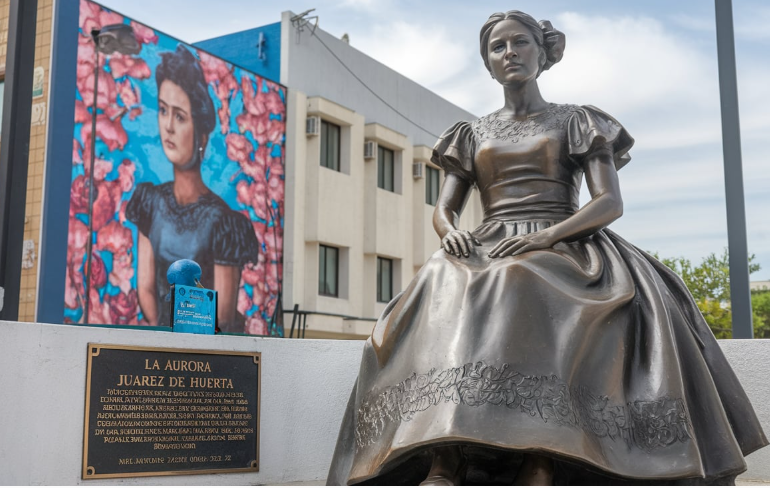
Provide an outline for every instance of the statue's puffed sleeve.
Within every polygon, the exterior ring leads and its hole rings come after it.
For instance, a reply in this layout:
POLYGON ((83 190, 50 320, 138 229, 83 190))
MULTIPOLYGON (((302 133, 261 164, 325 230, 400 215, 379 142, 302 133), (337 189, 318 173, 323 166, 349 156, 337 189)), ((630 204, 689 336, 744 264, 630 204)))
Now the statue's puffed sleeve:
POLYGON ((567 140, 569 156, 582 166, 582 162, 595 151, 607 149, 612 153, 616 168, 619 169, 627 164, 631 158, 628 152, 634 144, 634 140, 626 130, 615 118, 595 107, 586 105, 578 108, 570 117, 567 123, 567 140))
POLYGON ((458 122, 445 131, 438 140, 433 149, 431 161, 445 170, 447 174, 455 174, 473 185, 476 181, 476 177, 473 162, 476 145, 471 123, 467 122, 458 122))

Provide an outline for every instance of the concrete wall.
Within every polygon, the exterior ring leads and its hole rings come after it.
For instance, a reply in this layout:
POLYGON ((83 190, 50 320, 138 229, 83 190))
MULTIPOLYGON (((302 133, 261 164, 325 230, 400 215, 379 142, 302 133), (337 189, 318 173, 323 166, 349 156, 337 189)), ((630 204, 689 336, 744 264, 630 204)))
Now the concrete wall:
MULTIPOLYGON (((770 371, 770 339, 754 339, 752 340, 719 340, 720 345, 750 399, 766 435, 770 437, 770 382, 767 375, 770 371)), ((748 471, 741 475, 741 479, 754 480, 761 480, 766 484, 770 484, 770 446, 751 454, 747 457, 748 471)))
MULTIPOLYGON (((150 331, 22 323, 0 322, 0 485, 115 485, 119 484, 154 485, 207 485, 286 484, 325 480, 345 406, 358 371, 363 341, 347 341, 271 339, 242 336, 203 336, 150 331), (177 476, 81 481, 87 342, 113 344, 237 351, 262 352, 262 371, 260 457, 260 473, 177 476)), ((728 340, 719 342, 749 396, 766 432, 770 432, 770 384, 766 379, 770 364, 770 340, 728 340)), ((749 469, 741 479, 770 481, 770 448, 765 448, 747 457, 749 469)))
POLYGON ((23 323, 0 322, 0 485, 112 485, 127 484, 150 485, 239 485, 276 484, 325 479, 335 444, 342 415, 357 374, 363 343, 359 341, 333 341, 270 339, 240 336, 206 336, 149 331, 23 323), (81 480, 87 342, 128 345, 236 351, 262 352, 261 393, 260 473, 150 477, 146 478, 81 480))

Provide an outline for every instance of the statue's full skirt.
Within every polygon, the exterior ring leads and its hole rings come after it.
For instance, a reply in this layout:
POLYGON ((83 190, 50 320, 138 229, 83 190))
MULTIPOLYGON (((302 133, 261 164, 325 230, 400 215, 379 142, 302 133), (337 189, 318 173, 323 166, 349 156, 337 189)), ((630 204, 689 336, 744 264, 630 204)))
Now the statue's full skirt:
POLYGON ((494 472, 515 472, 517 456, 528 451, 545 454, 557 459, 557 480, 579 482, 583 472, 605 479, 656 480, 725 481, 746 469, 744 456, 768 443, 747 397, 681 279, 660 263, 607 229, 581 240, 507 258, 488 258, 487 252, 504 237, 535 231, 550 223, 489 221, 473 233, 481 242, 466 259, 436 251, 403 293, 390 302, 366 344, 358 378, 343 421, 328 480, 330 484, 373 482, 417 483, 426 473, 430 446, 461 444, 473 471, 477 466, 482 481, 494 482, 494 472))

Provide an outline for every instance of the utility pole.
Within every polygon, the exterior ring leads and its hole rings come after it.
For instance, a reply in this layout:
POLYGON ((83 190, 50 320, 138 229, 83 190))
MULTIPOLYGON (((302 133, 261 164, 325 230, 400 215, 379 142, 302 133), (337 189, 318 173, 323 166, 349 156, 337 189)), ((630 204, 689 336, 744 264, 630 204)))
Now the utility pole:
POLYGON ((26 200, 34 61, 34 51, 36 36, 37 0, 10 0, 10 8, 2 121, 2 133, 0 141, 0 320, 17 321, 18 317, 20 294, 21 266, 26 200))
POLYGON ((733 339, 753 339, 752 312, 749 279, 747 237, 743 183, 739 113, 732 6, 732 0, 715 0, 715 9, 717 44, 717 54, 720 92, 724 173, 728 238, 733 339))

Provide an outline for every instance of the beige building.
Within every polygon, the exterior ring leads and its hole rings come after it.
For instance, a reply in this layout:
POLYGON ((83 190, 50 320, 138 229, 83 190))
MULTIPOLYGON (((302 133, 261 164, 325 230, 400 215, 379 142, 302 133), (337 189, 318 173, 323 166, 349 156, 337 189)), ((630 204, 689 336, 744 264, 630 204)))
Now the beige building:
MULTIPOLYGON (((284 308, 297 304, 302 311, 317 312, 308 316, 305 338, 363 338, 371 332, 374 318, 380 315, 389 300, 405 288, 416 272, 439 247, 440 242, 432 226, 432 216, 443 174, 430 160, 432 148, 425 145, 414 145, 408 136, 375 122, 368 123, 363 115, 321 97, 310 97, 291 89, 288 102, 287 157, 294 165, 287 165, 284 276, 284 308)), ((473 229, 481 220, 481 207, 475 191, 461 217, 460 228, 473 229)), ((291 315, 287 314, 285 326, 289 334, 291 315)))

